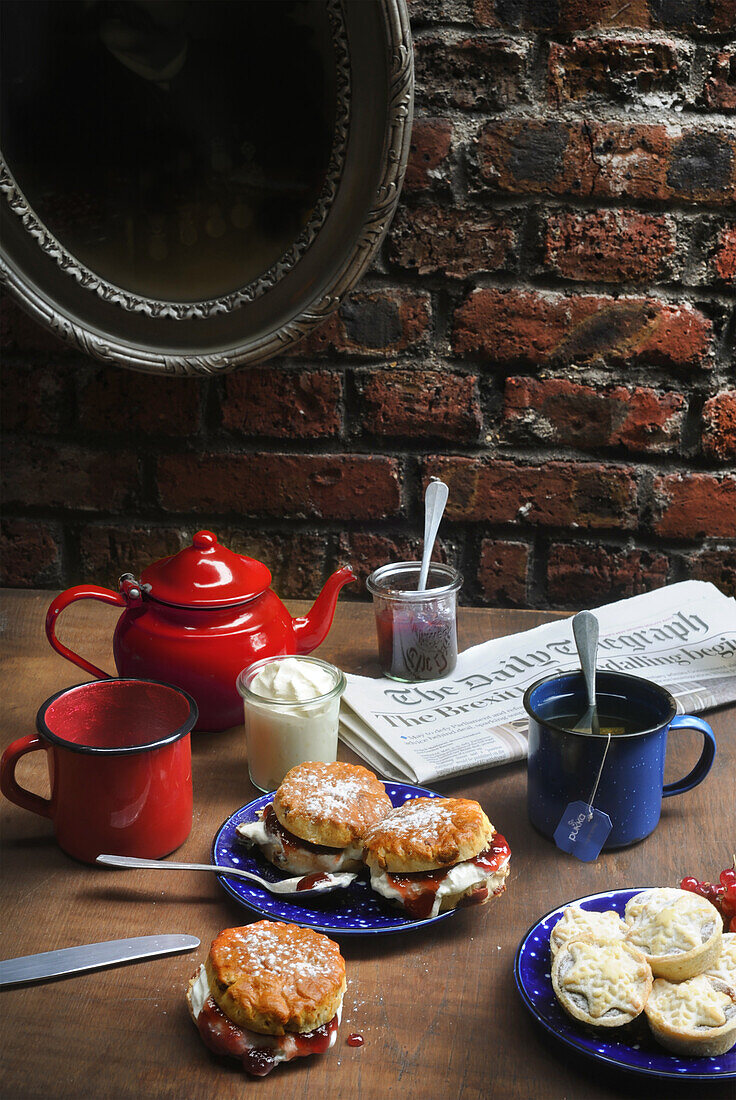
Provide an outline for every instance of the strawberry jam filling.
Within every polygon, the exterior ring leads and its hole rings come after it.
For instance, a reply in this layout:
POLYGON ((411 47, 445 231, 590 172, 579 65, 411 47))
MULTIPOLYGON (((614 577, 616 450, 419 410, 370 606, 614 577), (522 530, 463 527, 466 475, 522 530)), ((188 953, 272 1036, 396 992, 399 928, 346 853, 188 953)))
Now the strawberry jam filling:
MULTIPOLYGON (((426 919, 431 913, 437 892, 443 880, 448 874, 449 868, 424 872, 417 872, 405 874, 386 874, 390 884, 401 896, 403 906, 414 919, 426 919)), ((489 875, 496 874, 510 856, 510 850, 507 842, 501 834, 496 833, 488 847, 466 862, 476 866, 489 875)), ((465 907, 481 903, 488 898, 489 890, 487 886, 481 883, 474 891, 460 900, 459 906, 465 907)))
POLYGON ((340 849, 314 844, 296 836, 283 827, 276 815, 272 803, 266 807, 263 816, 263 823, 267 834, 280 840, 286 854, 296 852, 302 849, 319 854, 338 854, 340 849))
POLYGON ((255 1076, 264 1076, 271 1072, 278 1060, 285 1060, 277 1057, 282 1050, 286 1055, 286 1060, 324 1052, 329 1049, 332 1035, 336 1032, 338 1025, 338 1015, 334 1016, 330 1021, 308 1033, 289 1033, 285 1036, 273 1037, 275 1045, 271 1046, 265 1044, 261 1047, 253 1045, 261 1037, 238 1026, 225 1015, 210 994, 205 1001, 197 1020, 197 1026, 201 1036, 207 1047, 216 1054, 239 1058, 248 1073, 255 1076))

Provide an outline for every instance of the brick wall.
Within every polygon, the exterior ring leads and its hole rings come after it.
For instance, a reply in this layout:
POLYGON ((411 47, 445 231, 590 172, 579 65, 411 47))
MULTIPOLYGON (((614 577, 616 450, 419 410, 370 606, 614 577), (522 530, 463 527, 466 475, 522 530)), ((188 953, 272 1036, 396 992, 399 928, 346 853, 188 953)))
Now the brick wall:
POLYGON ((451 486, 440 553, 463 569, 466 603, 572 608, 618 598, 688 577, 705 578, 736 592, 736 372, 734 367, 736 246, 736 0, 413 0, 417 93, 411 160, 400 208, 379 260, 342 308, 288 357, 223 378, 165 379, 97 365, 60 345, 7 301, 2 311, 4 458, 3 583, 51 588, 86 580, 114 585, 119 574, 176 549, 199 527, 212 527, 229 546, 264 558, 284 596, 313 595, 336 564, 349 559, 364 577, 378 563, 419 553, 422 484, 435 473, 451 486))

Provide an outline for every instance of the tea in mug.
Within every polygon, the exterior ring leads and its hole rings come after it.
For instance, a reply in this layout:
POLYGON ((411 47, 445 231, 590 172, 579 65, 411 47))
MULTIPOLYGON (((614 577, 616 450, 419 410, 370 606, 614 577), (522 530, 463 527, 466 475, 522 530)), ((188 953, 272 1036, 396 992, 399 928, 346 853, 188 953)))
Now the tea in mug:
MULTIPOLYGON (((640 722, 636 722, 613 715, 607 715, 598 711, 599 732, 600 736, 608 736, 636 734, 647 727, 640 722)), ((551 720, 571 732, 580 719, 580 714, 556 716, 551 720)))

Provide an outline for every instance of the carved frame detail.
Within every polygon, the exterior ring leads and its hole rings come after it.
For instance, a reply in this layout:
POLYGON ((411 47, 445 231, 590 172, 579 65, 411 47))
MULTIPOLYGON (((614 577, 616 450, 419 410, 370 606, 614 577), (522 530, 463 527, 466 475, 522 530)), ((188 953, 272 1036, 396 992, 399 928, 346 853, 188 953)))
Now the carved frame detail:
MULTIPOLYGON (((385 234, 396 207, 406 167, 413 111, 413 53, 405 0, 375 0, 380 6, 390 63, 390 82, 386 131, 387 147, 383 172, 373 202, 352 252, 325 292, 297 315, 263 337, 252 339, 237 348, 210 354, 170 354, 133 345, 83 325, 48 301, 0 253, 0 285, 6 286, 33 317, 78 349, 102 361, 150 373, 197 375, 223 373, 277 355, 311 331, 332 312, 360 277, 385 234)), ((152 318, 194 320, 234 311, 269 291, 294 266, 316 238, 334 200, 343 171, 350 121, 350 60, 342 0, 326 0, 336 54, 336 110, 335 137, 323 188, 310 220, 296 241, 269 270, 246 286, 220 298, 192 303, 166 302, 140 297, 104 281, 71 256, 33 213, 4 160, 0 155, 0 187, 8 204, 43 251, 84 288, 98 294, 105 301, 152 318)))

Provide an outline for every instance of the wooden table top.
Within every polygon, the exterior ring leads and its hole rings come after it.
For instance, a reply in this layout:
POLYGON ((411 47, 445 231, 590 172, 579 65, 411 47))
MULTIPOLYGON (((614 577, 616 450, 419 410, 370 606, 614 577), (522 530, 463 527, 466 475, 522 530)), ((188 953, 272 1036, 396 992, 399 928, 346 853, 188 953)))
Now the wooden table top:
MULTIPOLYGON (((483 908, 459 911, 446 921, 407 934, 341 941, 348 972, 348 990, 337 1045, 327 1055, 296 1061, 258 1082, 245 1077, 237 1063, 215 1058, 206 1050, 189 1019, 184 1000, 185 985, 220 929, 258 919, 225 894, 215 877, 196 873, 112 872, 79 864, 61 852, 52 838, 50 823, 1 799, 3 958, 130 935, 189 932, 203 941, 195 952, 1 992, 0 1040, 4 1065, 4 1095, 16 1098, 176 1098, 241 1097, 252 1087, 262 1100, 287 1094, 306 1100, 337 1098, 451 1097, 463 1100, 486 1097, 550 1100, 620 1096, 733 1096, 733 1082, 660 1081, 632 1076, 578 1056, 545 1033, 521 1005, 512 974, 515 949, 529 926, 556 905, 603 889, 676 884, 685 873, 715 879, 734 849, 733 779, 736 768, 736 706, 708 714, 718 741, 718 755, 708 780, 692 792, 665 802, 658 830, 642 843, 582 865, 532 830, 526 815, 525 765, 517 763, 437 784, 443 793, 478 799, 512 847, 512 863, 506 893, 483 908), (364 1035, 364 1046, 351 1049, 345 1040, 352 1031, 364 1035)), ((47 696, 88 677, 50 650, 42 626, 52 592, 0 592, 3 722, 3 746, 35 730, 35 713, 47 696)), ((243 728, 193 736, 194 822, 191 836, 173 858, 208 863, 212 837, 223 820, 257 795, 248 778, 243 728)), ((351 672, 377 673, 371 606, 340 602, 331 632, 318 654, 351 672)), ((88 600, 65 612, 61 639, 102 668, 112 668, 111 641, 117 611, 88 600)), ((530 627, 555 616, 536 612, 460 609, 461 647, 530 627)), ((667 780, 684 775, 700 750, 694 734, 670 738, 667 780)), ((49 794, 44 753, 35 753, 20 762, 18 778, 39 794, 49 794)), ((300 613, 306 605, 293 602, 289 610, 300 613)), ((341 746, 341 758, 356 759, 341 746)))

